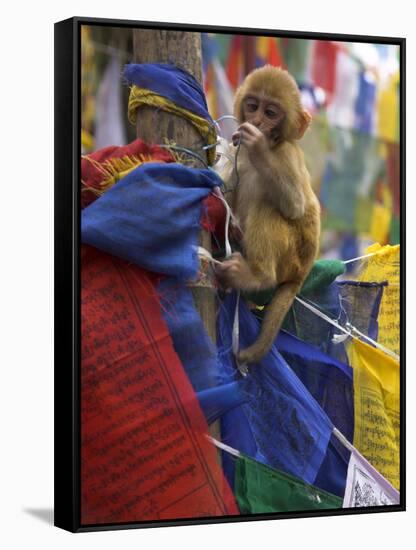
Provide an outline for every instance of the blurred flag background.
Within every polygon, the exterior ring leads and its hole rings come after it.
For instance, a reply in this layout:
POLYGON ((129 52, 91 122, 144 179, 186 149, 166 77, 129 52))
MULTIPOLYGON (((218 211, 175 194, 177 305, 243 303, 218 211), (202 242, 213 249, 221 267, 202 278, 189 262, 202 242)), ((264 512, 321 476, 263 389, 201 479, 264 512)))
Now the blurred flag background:
MULTIPOLYGON (((313 116, 311 127, 301 142, 314 187, 322 208, 321 258, 346 260, 360 255, 373 243, 394 245, 400 243, 400 165, 399 122, 400 72, 399 47, 394 45, 314 40, 307 39, 203 33, 202 42, 204 87, 211 116, 215 119, 232 114, 233 94, 248 72, 267 63, 287 69, 295 78, 301 91, 304 106, 313 116)), ((136 131, 127 121, 128 86, 120 79, 124 64, 132 60, 132 34, 130 29, 82 26, 82 152, 87 153, 107 145, 123 145, 134 140, 136 131)), ((224 119, 219 123, 222 136, 228 139, 236 128, 235 120, 224 119)))

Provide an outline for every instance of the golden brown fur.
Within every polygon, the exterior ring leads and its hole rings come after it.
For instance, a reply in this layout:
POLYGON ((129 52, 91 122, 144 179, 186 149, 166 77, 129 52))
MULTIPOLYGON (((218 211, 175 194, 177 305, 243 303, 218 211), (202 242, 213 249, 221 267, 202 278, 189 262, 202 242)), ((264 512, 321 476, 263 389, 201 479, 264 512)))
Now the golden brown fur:
MULTIPOLYGON (((314 262, 318 249, 320 226, 320 211, 318 201, 311 187, 309 175, 305 165, 303 154, 296 140, 301 138, 310 121, 310 116, 302 109, 299 92, 293 79, 286 71, 267 66, 249 74, 237 92, 235 100, 235 114, 242 124, 237 133, 241 143, 238 158, 239 183, 229 200, 243 232, 242 248, 243 256, 237 253, 222 263, 218 270, 219 279, 223 286, 244 290, 258 290, 279 286, 266 312, 258 339, 248 348, 240 352, 238 358, 241 363, 257 362, 269 351, 285 316, 314 262), (275 103, 274 118, 276 125, 266 115, 269 103, 275 103), (243 102, 250 96, 254 96, 254 106, 243 107, 243 102), (250 109, 257 111, 252 113, 246 110, 250 109)), ((236 176, 234 172, 230 175, 231 183, 235 182, 236 176)))

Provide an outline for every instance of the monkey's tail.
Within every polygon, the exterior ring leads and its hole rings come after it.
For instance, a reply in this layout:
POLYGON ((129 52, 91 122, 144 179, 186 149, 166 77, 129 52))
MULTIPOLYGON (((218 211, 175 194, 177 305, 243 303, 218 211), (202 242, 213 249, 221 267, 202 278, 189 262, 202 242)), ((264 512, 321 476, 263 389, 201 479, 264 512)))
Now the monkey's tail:
POLYGON ((238 361, 241 363, 255 363, 261 360, 269 351, 281 327, 283 321, 288 311, 301 287, 301 283, 295 282, 287 282, 279 286, 272 300, 267 307, 266 312, 261 327, 260 333, 257 339, 252 345, 245 349, 240 351, 238 355, 238 361))

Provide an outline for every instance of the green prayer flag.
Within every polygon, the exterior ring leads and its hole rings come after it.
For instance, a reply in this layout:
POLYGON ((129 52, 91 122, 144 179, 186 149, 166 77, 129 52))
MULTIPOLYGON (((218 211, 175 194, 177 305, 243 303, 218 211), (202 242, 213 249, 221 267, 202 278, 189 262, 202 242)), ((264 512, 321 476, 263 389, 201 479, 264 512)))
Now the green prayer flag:
POLYGON ((342 499, 327 492, 305 483, 295 477, 260 463, 241 454, 236 460, 235 477, 235 494, 241 514, 251 514, 302 511, 321 509, 336 509, 342 507, 342 499))
POLYGON ((321 290, 327 287, 341 274, 345 273, 346 269, 344 262, 340 260, 317 260, 305 281, 300 293, 303 295, 308 295, 309 293, 321 290))
POLYGON ((400 218, 395 216, 393 216, 391 221, 390 230, 390 237, 389 244, 393 245, 400 244, 400 237, 401 225, 400 218))

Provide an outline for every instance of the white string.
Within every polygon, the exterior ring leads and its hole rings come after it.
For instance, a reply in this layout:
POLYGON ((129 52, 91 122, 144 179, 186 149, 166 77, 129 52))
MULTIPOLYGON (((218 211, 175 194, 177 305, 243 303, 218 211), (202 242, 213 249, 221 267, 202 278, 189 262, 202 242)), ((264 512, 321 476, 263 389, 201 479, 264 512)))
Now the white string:
MULTIPOLYGON (((232 253, 232 250, 229 239, 229 226, 230 220, 233 216, 231 209, 218 188, 215 188, 215 192, 213 194, 222 201, 226 209, 225 240, 225 252, 226 258, 230 257, 232 253)), ((232 352, 236 358, 239 350, 239 309, 240 291, 238 291, 234 316, 232 332, 232 352)), ((210 261, 217 264, 221 264, 221 262, 214 259, 209 251, 204 248, 199 246, 197 249, 200 256, 204 257, 210 261)), ((247 376, 248 372, 247 366, 236 361, 237 363, 237 367, 242 376, 247 376)))
POLYGON ((348 264, 363 259, 373 256, 379 253, 379 251, 375 252, 373 252, 368 254, 357 257, 349 260, 343 261, 344 264, 348 264))
MULTIPOLYGON (((238 363, 237 357, 239 349, 239 311, 240 291, 238 291, 234 316, 232 332, 232 350, 236 359, 237 367, 243 377, 247 376, 248 372, 247 365, 238 363)), ((225 228, 225 246, 226 258, 232 255, 232 251, 229 239, 229 223, 232 216, 233 218, 232 210, 222 195, 220 190, 216 188, 215 196, 217 196, 223 203, 226 209, 227 214, 225 228)))
POLYGON ((208 440, 218 448, 219 448, 232 455, 238 457, 242 457, 241 452, 229 446, 207 434, 205 434, 208 440))
POLYGON ((244 363, 239 363, 237 359, 239 348, 239 311, 240 291, 237 291, 236 307, 235 308, 232 333, 232 350, 234 355, 236 359, 237 367, 240 373, 244 377, 246 377, 248 373, 248 366, 244 363))
POLYGON ((239 349, 239 307, 240 295, 240 291, 237 291, 237 295, 236 304, 233 323, 232 334, 232 350, 235 357, 238 353, 239 349))
POLYGON ((384 248, 382 248, 374 252, 370 253, 354 258, 344 261, 343 262, 344 264, 348 264, 357 261, 383 253, 384 253, 384 248))
POLYGON ((232 115, 223 115, 213 121, 217 128, 217 132, 222 138, 222 134, 221 127, 219 124, 219 122, 223 120, 230 119, 234 120, 238 123, 238 119, 232 115))
POLYGON ((232 251, 229 239, 229 229, 230 219, 235 219, 232 213, 230 206, 222 195, 220 190, 217 186, 214 190, 213 195, 219 199, 223 204, 226 210, 225 234, 225 254, 227 259, 232 253, 232 251))
POLYGON ((375 341, 368 336, 361 332, 349 323, 347 323, 349 330, 341 325, 336 321, 325 314, 310 304, 306 302, 297 296, 296 295, 296 300, 316 315, 337 328, 349 336, 355 339, 359 339, 354 333, 358 334, 369 342, 375 347, 379 349, 399 362, 401 357, 381 344, 375 341))

